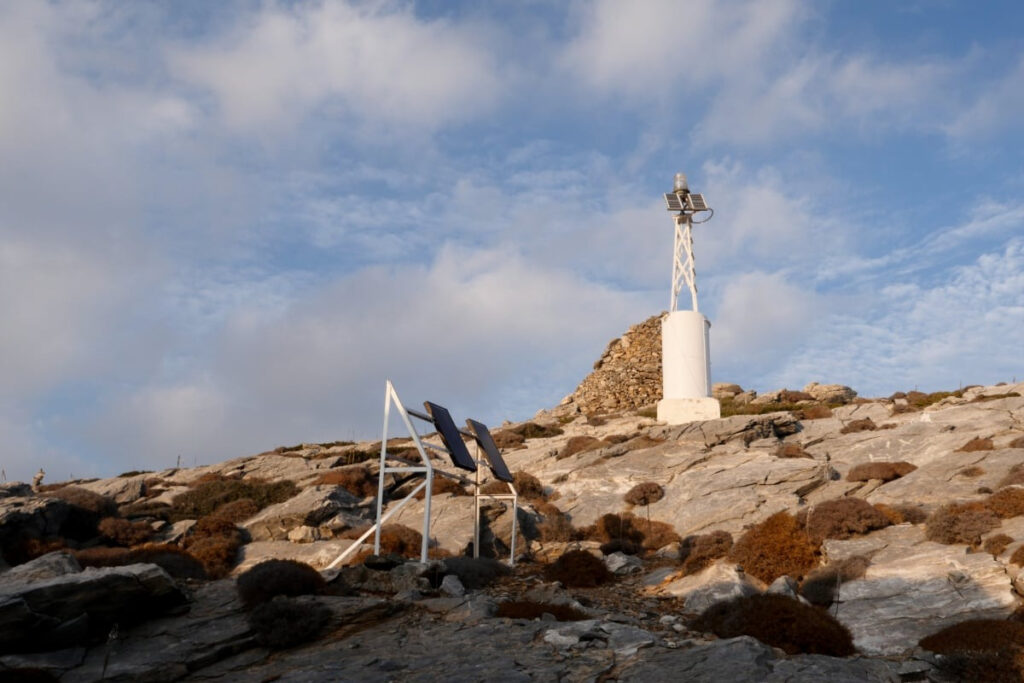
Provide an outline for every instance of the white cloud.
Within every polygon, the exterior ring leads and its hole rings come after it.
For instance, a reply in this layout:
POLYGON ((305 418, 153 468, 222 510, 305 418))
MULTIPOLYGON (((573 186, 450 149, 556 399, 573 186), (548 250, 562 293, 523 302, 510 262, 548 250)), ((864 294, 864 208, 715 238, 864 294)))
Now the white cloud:
POLYGON ((955 138, 967 140, 990 137, 1009 127, 1019 127, 1024 114, 1024 57, 1021 57, 1010 71, 1000 78, 985 84, 985 87, 973 95, 971 104, 958 114, 945 128, 947 133, 955 138))
POLYGON ((482 43, 481 32, 441 20, 419 20, 408 6, 385 3, 363 4, 340 2, 290 5, 270 3, 227 34, 202 45, 179 45, 168 53, 173 71, 183 80, 212 92, 228 125, 247 129, 296 124, 313 109, 338 107, 342 113, 351 112, 371 126, 379 122, 414 130, 429 129, 473 116, 490 107, 498 98, 500 80, 492 57, 482 43))

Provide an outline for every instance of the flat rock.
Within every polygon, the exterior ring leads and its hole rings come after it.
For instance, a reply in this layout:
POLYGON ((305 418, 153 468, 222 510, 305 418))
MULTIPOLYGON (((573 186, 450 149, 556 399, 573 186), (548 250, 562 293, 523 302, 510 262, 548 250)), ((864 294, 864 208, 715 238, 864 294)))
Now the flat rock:
POLYGON ((155 476, 150 473, 146 473, 127 477, 117 477, 79 484, 80 487, 111 498, 117 505, 127 504, 137 501, 145 495, 145 479, 155 476))
POLYGON ((328 527, 330 522, 336 524, 339 529, 366 523, 365 510, 359 507, 360 501, 343 488, 334 486, 310 486, 286 501, 267 507, 251 518, 245 521, 242 526, 248 531, 254 541, 287 540, 291 531, 301 526, 328 527))
POLYGON ((257 541, 243 545, 240 551, 238 562, 233 572, 236 575, 265 560, 272 559, 289 559, 303 562, 319 570, 323 570, 354 542, 347 539, 332 539, 300 544, 287 541, 257 541))
POLYGON ((0 576, 0 586, 6 583, 36 581, 62 576, 82 571, 81 566, 72 554, 62 551, 55 551, 41 556, 23 564, 14 567, 0 576))
POLYGON ((715 603, 739 597, 761 593, 761 587, 745 574, 738 571, 734 564, 716 563, 696 574, 676 578, 668 577, 656 586, 652 586, 649 590, 654 594, 678 596, 685 599, 684 609, 688 613, 696 614, 701 613, 715 603))

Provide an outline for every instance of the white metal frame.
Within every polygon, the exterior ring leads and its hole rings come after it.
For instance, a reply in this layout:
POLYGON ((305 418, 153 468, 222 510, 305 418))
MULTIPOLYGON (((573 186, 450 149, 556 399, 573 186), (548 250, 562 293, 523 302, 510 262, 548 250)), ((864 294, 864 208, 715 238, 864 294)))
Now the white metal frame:
POLYGON ((692 310, 696 312, 698 308, 695 262, 693 249, 692 226, 692 215, 685 213, 681 213, 674 216, 675 227, 672 286, 670 312, 678 310, 678 298, 684 284, 689 288, 692 302, 692 310))
POLYGON ((509 565, 515 567, 518 510, 518 494, 513 484, 505 481, 510 493, 494 494, 481 493, 481 472, 483 463, 480 457, 480 447, 477 443, 476 452, 477 465, 474 496, 474 558, 479 558, 480 546, 481 518, 481 499, 486 498, 496 500, 511 500, 513 504, 509 565))

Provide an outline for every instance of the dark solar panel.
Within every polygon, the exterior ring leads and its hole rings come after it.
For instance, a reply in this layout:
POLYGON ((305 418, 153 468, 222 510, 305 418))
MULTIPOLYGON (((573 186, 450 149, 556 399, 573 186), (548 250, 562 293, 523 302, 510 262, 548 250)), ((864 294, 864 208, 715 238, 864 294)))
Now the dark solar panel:
POLYGON ((425 400, 424 405, 431 417, 445 446, 448 450, 453 464, 457 467, 471 471, 476 471, 476 464, 469 452, 450 414, 446 408, 425 400))
POLYGON ((664 195, 668 210, 673 211, 682 211, 684 207, 681 199, 677 194, 667 193, 664 195))
POLYGON ((507 482, 513 482, 514 478, 503 459, 487 426, 475 420, 467 419, 466 423, 484 453, 493 474, 499 480, 507 482))
POLYGON ((708 206, 704 197, 702 194, 691 194, 687 196, 687 203, 690 208, 695 211, 708 211, 708 206))

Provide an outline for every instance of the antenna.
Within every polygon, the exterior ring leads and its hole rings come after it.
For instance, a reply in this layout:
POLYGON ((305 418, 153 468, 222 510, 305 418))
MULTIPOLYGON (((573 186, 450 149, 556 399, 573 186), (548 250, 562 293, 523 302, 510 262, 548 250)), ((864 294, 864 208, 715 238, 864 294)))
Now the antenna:
POLYGON ((673 191, 664 195, 668 211, 677 213, 674 217, 675 227, 672 286, 669 313, 678 310, 678 297, 685 283, 691 293, 692 310, 698 312, 698 306, 695 264, 692 235, 692 225, 707 222, 713 215, 713 210, 708 205, 703 195, 690 192, 686 175, 680 172, 675 174, 673 191), (708 216, 702 220, 697 221, 693 220, 695 214, 706 212, 708 216))

